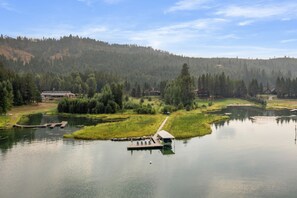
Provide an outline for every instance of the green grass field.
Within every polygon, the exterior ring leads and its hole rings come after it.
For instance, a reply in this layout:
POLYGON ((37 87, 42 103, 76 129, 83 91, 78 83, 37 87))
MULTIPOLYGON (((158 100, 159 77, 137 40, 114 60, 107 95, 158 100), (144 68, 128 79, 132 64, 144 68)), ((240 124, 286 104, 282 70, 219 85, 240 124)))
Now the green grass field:
MULTIPOLYGON (((151 135, 155 133, 166 116, 160 114, 152 115, 138 115, 128 111, 129 113, 125 112, 120 114, 108 115, 83 115, 86 116, 97 116, 109 118, 112 117, 116 118, 118 117, 129 116, 129 118, 124 121, 112 123, 99 124, 96 126, 89 126, 70 134, 65 135, 64 137, 82 139, 99 139, 104 140, 114 138, 137 137, 151 135)), ((207 114, 207 112, 221 109, 226 107, 231 104, 234 105, 247 105, 251 106, 256 104, 240 99, 223 99, 214 101, 212 106, 208 106, 208 100, 196 100, 200 108, 192 111, 185 111, 183 110, 172 113, 169 117, 164 129, 173 134, 178 139, 188 138, 205 135, 211 133, 211 124, 229 117, 210 114, 207 114)), ((152 102, 145 99, 144 104, 150 103, 152 105, 157 109, 161 109, 163 104, 158 98, 152 98, 152 102)), ((139 99, 131 99, 135 102, 139 102, 139 99)))
MULTIPOLYGON (((100 118, 107 121, 118 121, 116 122, 111 122, 85 127, 82 129, 71 134, 64 135, 65 137, 83 139, 98 139, 105 140, 115 138, 137 137, 151 135, 155 133, 166 116, 158 113, 155 115, 137 115, 132 110, 128 110, 121 113, 113 114, 81 115, 71 114, 71 116, 96 118, 100 118)), ((211 133, 211 124, 221 120, 228 119, 227 116, 208 114, 208 112, 216 111, 225 108, 230 105, 235 106, 260 106, 256 104, 242 99, 223 99, 211 101, 213 105, 209 106, 210 101, 198 99, 194 101, 198 104, 198 109, 190 111, 181 110, 176 112, 171 113, 164 129, 173 134, 178 139, 188 138, 206 135, 211 133)), ((57 104, 53 103, 41 103, 37 105, 29 105, 13 108, 8 114, 8 116, 0 116, 0 128, 9 127, 18 122, 22 116, 41 112, 56 113, 57 104)), ((282 109, 286 108, 291 109, 297 108, 297 100, 268 100, 267 107, 269 109, 282 109)), ((145 99, 143 104, 151 104, 159 113, 163 106, 163 102, 157 97, 152 97, 152 100, 145 99)), ((133 102, 139 103, 141 99, 133 99, 132 97, 133 102)))
POLYGON ((127 119, 123 121, 119 122, 115 122, 99 124, 95 126, 89 126, 82 129, 71 134, 64 135, 64 137, 69 138, 86 139, 95 140, 93 139, 107 140, 113 138, 139 137, 144 136, 153 135, 164 120, 166 116, 159 114, 155 115, 132 115, 127 119))
POLYGON ((297 107, 297 100, 291 99, 275 99, 271 100, 267 100, 266 110, 267 109, 296 109, 297 107))
POLYGON ((6 127, 8 122, 9 122, 9 117, 7 116, 0 116, 0 128, 2 128, 6 127))
POLYGON ((229 118, 226 116, 222 116, 202 113, 201 111, 192 111, 188 112, 184 111, 180 111, 172 114, 169 118, 167 122, 164 127, 164 129, 168 131, 173 135, 174 135, 176 139, 182 139, 194 137, 199 136, 203 136, 211 133, 211 124, 215 122, 223 120, 229 118))
POLYGON ((36 104, 26 105, 18 107, 14 107, 8 112, 7 116, 0 116, 0 128, 9 128, 11 127, 18 122, 21 118, 23 116, 31 114, 47 112, 56 112, 57 104, 55 103, 38 103, 40 104, 36 104))

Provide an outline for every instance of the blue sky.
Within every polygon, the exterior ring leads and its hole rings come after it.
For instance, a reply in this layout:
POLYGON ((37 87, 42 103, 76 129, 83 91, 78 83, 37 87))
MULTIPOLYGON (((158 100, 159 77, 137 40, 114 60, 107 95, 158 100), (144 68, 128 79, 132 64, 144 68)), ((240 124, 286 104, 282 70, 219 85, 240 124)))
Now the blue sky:
POLYGON ((182 55, 198 57, 232 57, 255 58, 268 58, 288 56, 297 58, 297 2, 292 0, 277 1, 273 0, 243 0, 239 1, 231 0, 224 1, 214 0, 25 0, 0 0, 0 20, 1 34, 10 36, 47 37, 58 37, 70 34, 93 38, 111 43, 134 44, 148 46, 182 55))

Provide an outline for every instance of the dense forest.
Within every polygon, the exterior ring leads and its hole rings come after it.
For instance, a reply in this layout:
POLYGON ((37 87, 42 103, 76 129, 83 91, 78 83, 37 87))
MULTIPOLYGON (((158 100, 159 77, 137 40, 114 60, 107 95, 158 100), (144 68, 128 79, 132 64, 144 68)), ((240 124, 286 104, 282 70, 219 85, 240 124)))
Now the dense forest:
POLYGON ((219 58, 191 58, 173 55, 167 52, 151 49, 153 48, 127 45, 113 45, 92 39, 69 36, 58 39, 31 39, 23 37, 12 38, 0 35, 0 113, 6 113, 11 107, 41 101, 40 92, 51 90, 66 90, 77 94, 77 99, 64 100, 59 103, 59 112, 80 113, 114 113, 122 109, 133 109, 138 113, 156 113, 152 107, 139 104, 133 104, 128 99, 123 101, 124 96, 130 96, 140 98, 154 93, 161 96, 167 104, 188 109, 195 108, 194 99, 196 95, 203 97, 225 98, 232 97, 254 99, 257 94, 262 94, 268 91, 274 90, 280 98, 297 98, 297 60, 289 58, 261 60, 219 58))
POLYGON ((227 75, 232 76, 247 83, 254 79, 256 79, 263 84, 269 83, 271 86, 275 86, 275 79, 278 77, 291 78, 297 76, 297 60, 292 58, 281 58, 265 60, 257 59, 221 58, 193 58, 175 55, 148 47, 142 47, 134 45, 124 45, 112 44, 88 38, 83 38, 72 35, 58 39, 51 38, 37 39, 22 37, 13 38, 1 35, 0 40, 0 61, 7 67, 17 72, 24 72, 42 74, 50 73, 61 76, 69 75, 70 73, 77 72, 84 73, 88 71, 111 73, 114 75, 120 75, 123 79, 128 81, 132 84, 137 83, 142 84, 146 82, 152 85, 159 82, 173 79, 179 74, 180 66, 186 63, 191 66, 191 73, 194 77, 204 74, 219 74, 223 72, 227 75))

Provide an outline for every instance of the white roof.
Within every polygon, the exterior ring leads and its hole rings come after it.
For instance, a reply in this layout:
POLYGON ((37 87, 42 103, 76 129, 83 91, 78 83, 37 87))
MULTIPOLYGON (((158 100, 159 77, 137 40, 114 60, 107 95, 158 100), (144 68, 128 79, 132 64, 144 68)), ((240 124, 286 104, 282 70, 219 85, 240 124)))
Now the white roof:
POLYGON ((74 94, 69 91, 45 91, 40 94, 43 96, 63 96, 76 95, 74 94))
POLYGON ((162 130, 157 133, 162 139, 173 139, 176 137, 173 136, 168 132, 164 130, 162 130))

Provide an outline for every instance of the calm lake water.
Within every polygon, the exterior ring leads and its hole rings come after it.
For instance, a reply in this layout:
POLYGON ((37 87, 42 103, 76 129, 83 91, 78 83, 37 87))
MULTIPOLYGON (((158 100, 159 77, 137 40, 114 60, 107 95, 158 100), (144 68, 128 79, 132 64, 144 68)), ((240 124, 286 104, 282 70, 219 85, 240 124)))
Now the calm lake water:
POLYGON ((213 134, 198 138, 193 138, 189 140, 175 141, 172 149, 174 154, 158 150, 148 151, 136 151, 132 152, 125 150, 129 142, 63 140, 62 135, 78 129, 76 125, 93 124, 90 120, 63 118, 52 116, 37 116, 30 119, 30 123, 44 123, 50 120, 68 120, 70 125, 64 129, 41 129, 0 131, 0 136, 9 138, 0 142, 0 198, 29 197, 72 197, 152 197, 156 198, 171 197, 270 197, 297 197, 297 149, 295 132, 296 118, 293 113, 286 111, 265 111, 255 108, 229 108, 221 113, 231 113, 232 120, 213 125, 213 134))

